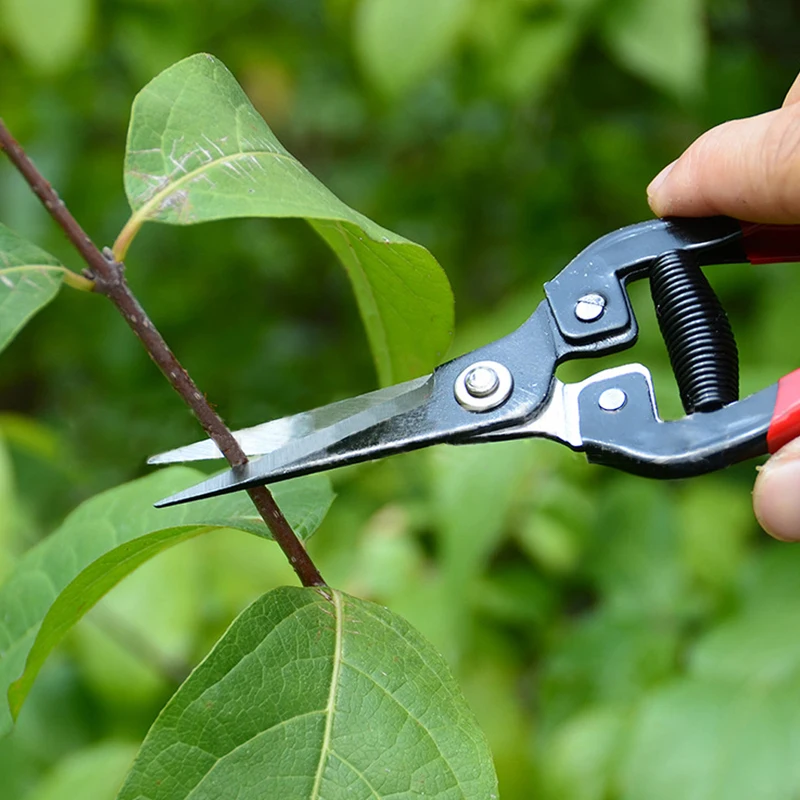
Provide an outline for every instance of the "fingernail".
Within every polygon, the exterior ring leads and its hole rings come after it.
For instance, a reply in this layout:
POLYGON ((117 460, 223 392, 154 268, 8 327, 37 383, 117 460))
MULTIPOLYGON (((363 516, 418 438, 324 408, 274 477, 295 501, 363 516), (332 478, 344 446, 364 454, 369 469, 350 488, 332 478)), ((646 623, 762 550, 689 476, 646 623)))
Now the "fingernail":
POLYGON ((678 160, 676 159, 660 171, 647 187, 647 192, 648 198, 653 198, 657 193, 678 160))
POLYGON ((787 541, 800 541, 800 442, 794 442, 769 461, 759 473, 754 493, 754 507, 757 518, 762 527, 774 537, 787 541))

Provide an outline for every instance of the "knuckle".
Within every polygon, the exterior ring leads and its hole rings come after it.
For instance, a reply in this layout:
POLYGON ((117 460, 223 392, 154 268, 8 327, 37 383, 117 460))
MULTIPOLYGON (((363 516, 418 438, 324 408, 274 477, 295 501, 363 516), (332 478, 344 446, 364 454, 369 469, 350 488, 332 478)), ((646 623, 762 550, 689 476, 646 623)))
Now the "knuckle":
POLYGON ((765 190, 774 200, 776 213, 783 222, 800 222, 800 105, 792 105, 775 114, 766 136, 763 149, 765 190))

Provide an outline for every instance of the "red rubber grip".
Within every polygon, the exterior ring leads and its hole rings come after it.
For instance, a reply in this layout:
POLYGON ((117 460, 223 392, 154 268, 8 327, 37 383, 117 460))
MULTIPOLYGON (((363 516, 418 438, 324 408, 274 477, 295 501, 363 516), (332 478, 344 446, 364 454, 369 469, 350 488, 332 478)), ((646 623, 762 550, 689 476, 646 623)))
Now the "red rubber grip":
MULTIPOLYGON (((748 261, 752 264, 758 264, 800 261, 800 225, 783 225, 740 222, 743 235, 743 245, 748 261)), ((790 373, 779 380, 775 407, 767 434, 768 452, 774 453, 790 441, 800 436, 800 368, 790 373)))
POLYGON ((783 225, 740 222, 743 235, 743 245, 748 261, 752 264, 758 264, 800 261, 800 225, 783 225))
POLYGON ((790 441, 800 436, 800 368, 779 379, 775 407, 767 434, 767 445, 769 453, 774 453, 790 441))

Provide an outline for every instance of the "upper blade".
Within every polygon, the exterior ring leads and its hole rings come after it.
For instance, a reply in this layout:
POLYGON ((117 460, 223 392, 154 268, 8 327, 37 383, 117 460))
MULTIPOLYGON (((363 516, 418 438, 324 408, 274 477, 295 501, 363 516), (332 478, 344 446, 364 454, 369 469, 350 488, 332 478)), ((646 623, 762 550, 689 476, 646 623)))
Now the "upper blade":
MULTIPOLYGON (((236 431, 233 435, 248 457, 263 455, 275 451, 315 432, 329 427, 409 392, 425 384, 431 376, 425 376, 410 381, 337 402, 315 409, 236 431)), ((149 458, 147 464, 163 464, 222 458, 222 454, 216 444, 209 438, 186 446, 163 452, 149 458)))
MULTIPOLYGON (((267 475, 272 480, 289 478, 314 471, 336 445, 366 430, 373 429, 383 423, 397 418, 423 405, 430 395, 433 382, 431 375, 389 388, 391 389, 405 388, 403 392, 383 390, 371 394, 371 402, 357 404, 364 397, 343 401, 334 405, 362 409, 348 416, 343 416, 338 408, 335 413, 336 421, 298 438, 289 437, 283 444, 255 460, 227 471, 156 503, 157 508, 212 496, 265 483, 267 475), (291 465, 302 463, 299 469, 292 470, 291 465), (375 394, 385 399, 375 403, 375 394)), ((326 461, 323 468, 338 465, 326 461)), ((323 412, 330 411, 330 406, 317 410, 323 412)), ((305 412, 311 416, 316 412, 305 412)))

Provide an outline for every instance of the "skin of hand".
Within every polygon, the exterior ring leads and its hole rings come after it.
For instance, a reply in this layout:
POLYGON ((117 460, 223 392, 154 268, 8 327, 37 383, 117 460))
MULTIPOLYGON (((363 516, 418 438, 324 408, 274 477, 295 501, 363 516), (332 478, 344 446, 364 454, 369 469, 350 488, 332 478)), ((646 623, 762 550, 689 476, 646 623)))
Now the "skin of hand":
MULTIPOLYGON (((676 160, 662 170, 648 186, 648 202, 657 216, 690 216, 727 215, 747 221, 789 224, 800 224, 800 75, 798 75, 780 108, 751 118, 731 121, 709 130, 698 139, 676 160)), ((753 496, 755 514, 762 527, 773 536, 784 541, 800 541, 800 439, 796 439, 772 456, 760 471, 756 481, 753 496)))

